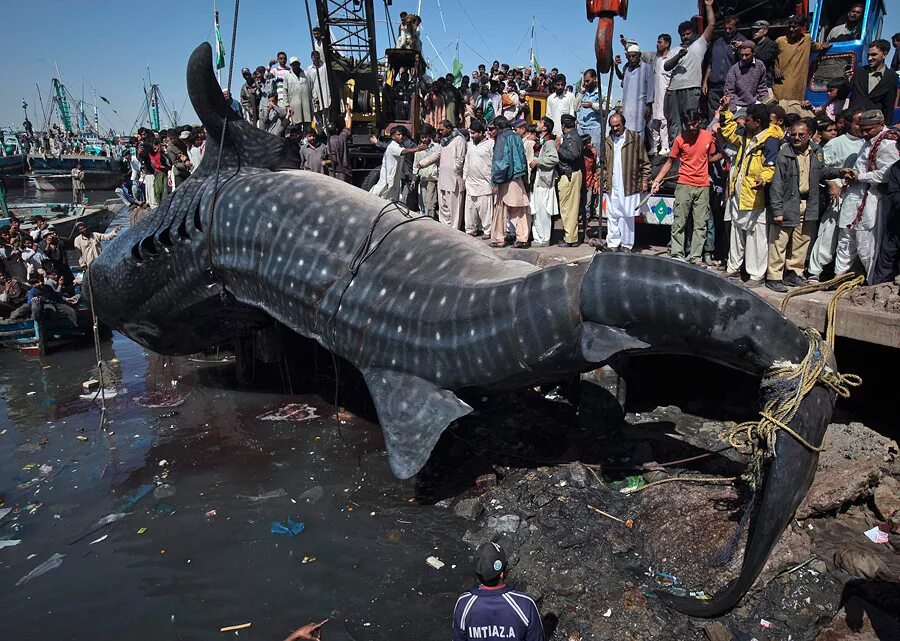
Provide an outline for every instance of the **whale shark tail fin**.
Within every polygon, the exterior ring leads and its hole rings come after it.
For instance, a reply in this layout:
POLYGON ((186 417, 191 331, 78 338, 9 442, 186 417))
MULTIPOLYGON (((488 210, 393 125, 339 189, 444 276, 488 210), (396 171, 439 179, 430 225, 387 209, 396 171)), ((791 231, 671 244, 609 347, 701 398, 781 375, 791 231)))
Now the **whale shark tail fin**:
POLYGON ((440 388, 428 381, 413 375, 377 368, 367 368, 362 371, 373 399, 384 436, 391 469, 398 478, 405 479, 414 475, 424 466, 444 429, 453 421, 471 412, 472 408, 449 391, 440 388))
POLYGON ((223 161, 233 165, 235 161, 248 166, 273 170, 284 168, 298 169, 299 165, 298 149, 285 139, 271 134, 246 121, 228 105, 223 95, 223 91, 213 71, 212 49, 209 43, 204 42, 195 49, 189 60, 187 68, 187 86, 190 99, 194 109, 207 131, 207 148, 199 170, 205 174, 218 163, 218 147, 225 129, 223 161))

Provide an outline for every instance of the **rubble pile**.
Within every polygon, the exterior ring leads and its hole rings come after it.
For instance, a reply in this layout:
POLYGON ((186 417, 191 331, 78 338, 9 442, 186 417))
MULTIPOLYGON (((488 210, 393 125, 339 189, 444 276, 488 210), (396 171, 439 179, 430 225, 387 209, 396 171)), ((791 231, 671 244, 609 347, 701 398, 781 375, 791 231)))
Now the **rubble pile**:
POLYGON ((750 593, 734 611, 715 621, 693 619, 664 607, 654 590, 701 596, 716 592, 738 574, 746 536, 748 493, 730 483, 671 482, 640 489, 646 484, 684 474, 724 479, 740 473, 744 459, 733 450, 703 457, 682 467, 659 464, 682 457, 686 444, 713 452, 724 449, 719 436, 729 424, 701 420, 672 408, 660 408, 651 415, 627 415, 627 424, 609 438, 605 462, 573 462, 552 466, 515 468, 495 465, 496 483, 483 484, 453 501, 453 512, 471 522, 464 539, 473 549, 486 540, 500 541, 511 553, 511 579, 536 598, 555 639, 657 639, 672 640, 787 639, 817 641, 900 638, 896 636, 876 636, 900 626, 900 590, 900 462, 896 443, 857 423, 830 425, 815 482, 750 593), (865 532, 879 526, 888 531, 888 543, 875 543, 865 532))

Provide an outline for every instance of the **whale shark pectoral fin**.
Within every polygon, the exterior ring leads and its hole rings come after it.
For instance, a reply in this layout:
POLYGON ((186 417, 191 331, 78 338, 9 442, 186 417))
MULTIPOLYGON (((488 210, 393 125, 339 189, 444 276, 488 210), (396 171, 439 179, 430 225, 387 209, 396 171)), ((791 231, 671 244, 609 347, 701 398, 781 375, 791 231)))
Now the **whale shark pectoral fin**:
POLYGON ((588 322, 583 322, 580 341, 582 355, 587 361, 595 363, 604 363, 617 353, 627 350, 648 348, 649 344, 630 335, 627 331, 620 328, 588 322))
POLYGON ((363 374, 375 405, 385 439, 390 467, 398 478, 405 479, 414 475, 424 466, 444 429, 453 421, 471 412, 472 408, 449 391, 438 387, 429 381, 417 376, 379 368, 365 368, 363 374))

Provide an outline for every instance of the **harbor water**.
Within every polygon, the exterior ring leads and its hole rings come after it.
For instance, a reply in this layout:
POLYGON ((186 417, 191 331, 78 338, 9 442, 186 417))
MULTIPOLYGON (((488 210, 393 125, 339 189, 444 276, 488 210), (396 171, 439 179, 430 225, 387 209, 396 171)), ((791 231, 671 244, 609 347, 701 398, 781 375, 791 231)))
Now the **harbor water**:
MULTIPOLYGON (((41 358, 0 349, 0 515, 0 541, 21 541, 0 549, 0 639, 221 639, 221 627, 252 623, 238 633, 245 639, 281 639, 304 623, 335 616, 342 624, 326 626, 324 639, 432 638, 448 633, 455 595, 471 586, 471 555, 461 540, 465 525, 449 511, 422 501, 413 485, 396 480, 388 468, 379 427, 345 412, 337 416, 329 400, 315 389, 287 395, 279 384, 243 388, 235 381, 233 356, 223 351, 173 359, 152 354, 119 333, 101 342, 102 357, 109 365, 107 421, 101 429, 101 400, 85 392, 81 383, 95 375, 94 344, 71 345, 41 358), (293 536, 273 533, 273 522, 304 523, 303 531, 293 536), (184 401, 172 407, 146 407, 150 392, 168 402, 184 401), (425 563, 431 555, 447 563, 440 571, 425 563)), ((11 199, 49 199, 10 188, 11 199)), ((92 203, 104 200, 109 194, 88 194, 92 203)))

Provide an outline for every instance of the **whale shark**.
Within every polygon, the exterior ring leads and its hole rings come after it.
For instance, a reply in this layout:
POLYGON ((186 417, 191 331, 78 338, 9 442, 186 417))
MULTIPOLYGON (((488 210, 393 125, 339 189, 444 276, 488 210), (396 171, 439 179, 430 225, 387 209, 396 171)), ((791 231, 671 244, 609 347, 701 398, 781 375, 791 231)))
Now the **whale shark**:
MULTIPOLYGON (((295 147, 247 123, 226 104, 212 69, 211 47, 205 42, 194 51, 187 66, 187 87, 193 107, 208 133, 204 158, 198 169, 151 213, 112 240, 89 268, 90 290, 98 317, 145 347, 161 354, 188 354, 227 342, 275 320, 354 365, 362 374, 375 405, 391 469, 398 478, 410 478, 423 467, 443 430, 473 409, 458 396, 462 391, 517 389, 588 371, 623 356, 649 353, 697 356, 762 378, 776 362, 801 363, 809 349, 808 335, 753 292, 703 269, 666 258, 619 253, 543 268, 494 252, 478 240, 328 176, 300 171, 295 147)), ((741 573, 708 601, 660 594, 670 606, 696 616, 717 616, 734 607, 753 583, 812 481, 819 453, 788 436, 777 438, 754 497, 741 573)), ((820 443, 831 416, 836 393, 819 383, 803 399, 789 427, 809 443, 820 443)))

